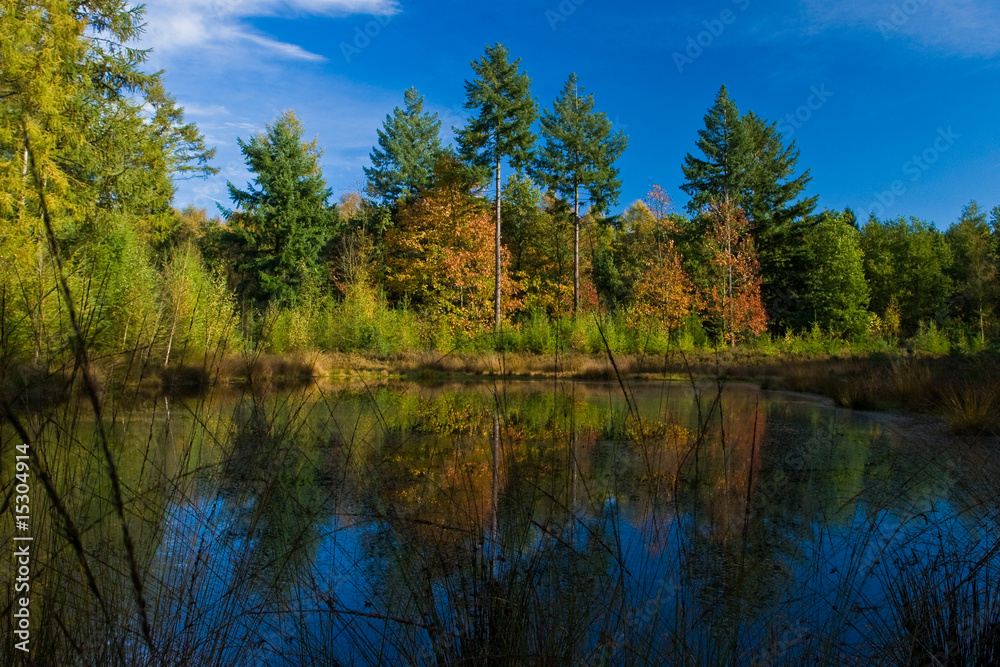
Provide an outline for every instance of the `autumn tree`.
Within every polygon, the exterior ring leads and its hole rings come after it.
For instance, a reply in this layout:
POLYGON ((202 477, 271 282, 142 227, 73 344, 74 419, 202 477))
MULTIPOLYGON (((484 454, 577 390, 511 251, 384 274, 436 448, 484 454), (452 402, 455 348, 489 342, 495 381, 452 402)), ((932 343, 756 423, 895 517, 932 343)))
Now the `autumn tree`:
POLYGON ((761 280, 759 263, 750 230, 750 225, 743 210, 731 203, 726 202, 710 206, 711 227, 707 241, 709 249, 713 280, 703 296, 705 307, 709 316, 715 318, 721 327, 721 339, 732 346, 751 335, 758 335, 766 331, 767 317, 761 297, 761 280))
MULTIPOLYGON (((487 206, 471 192, 476 185, 468 179, 461 165, 446 156, 439 162, 434 187, 400 209, 395 226, 385 236, 386 286, 390 296, 397 302, 408 302, 434 322, 444 323, 451 329, 471 333, 490 324, 494 314, 491 309, 493 280, 491 270, 495 253, 492 221, 487 206)), ((514 306, 512 282, 506 280, 508 313, 514 306)), ((509 262, 508 254, 501 248, 502 269, 506 275, 509 262)))
POLYGON ((383 123, 383 128, 378 131, 378 148, 373 148, 370 154, 372 166, 364 168, 370 194, 385 206, 394 207, 402 200, 412 200, 422 191, 430 187, 433 171, 443 151, 439 135, 441 123, 437 115, 423 112, 424 97, 413 87, 404 92, 404 109, 396 107, 383 123))
POLYGON ((517 170, 530 163, 535 136, 531 129, 537 115, 537 106, 530 93, 531 79, 520 70, 520 59, 510 62, 508 49, 498 43, 487 47, 485 55, 472 65, 476 78, 465 83, 466 100, 465 108, 476 112, 465 128, 455 131, 461 158, 479 169, 494 171, 495 179, 495 195, 494 208, 495 220, 494 241, 495 255, 494 278, 494 326, 498 331, 501 321, 502 268, 501 205, 502 164, 505 159, 517 170))
POLYGON ((635 324, 653 322, 669 330, 676 330, 695 306, 694 288, 682 265, 682 258, 673 240, 677 232, 676 222, 668 215, 671 208, 670 199, 659 186, 655 186, 642 202, 636 202, 623 216, 621 233, 630 249, 633 260, 631 321, 635 324))
POLYGON ((612 124, 605 114, 594 111, 593 95, 585 95, 575 73, 569 77, 560 96, 555 100, 552 111, 544 110, 540 122, 543 142, 533 169, 535 176, 552 191, 572 202, 574 233, 573 253, 574 259, 574 315, 580 308, 580 217, 581 203, 588 202, 592 211, 601 212, 618 201, 621 185, 618 169, 613 166, 627 147, 628 139, 621 131, 612 135, 612 124))
POLYGON ((262 133, 254 135, 248 142, 237 140, 248 167, 256 178, 243 191, 228 182, 230 196, 237 209, 221 209, 227 222, 225 241, 231 253, 236 291, 243 302, 262 309, 273 301, 284 306, 294 302, 301 287, 311 278, 318 277, 321 264, 321 252, 337 220, 336 208, 327 204, 330 193, 323 178, 318 161, 321 154, 314 142, 302 142, 302 123, 291 110, 283 114, 262 133))

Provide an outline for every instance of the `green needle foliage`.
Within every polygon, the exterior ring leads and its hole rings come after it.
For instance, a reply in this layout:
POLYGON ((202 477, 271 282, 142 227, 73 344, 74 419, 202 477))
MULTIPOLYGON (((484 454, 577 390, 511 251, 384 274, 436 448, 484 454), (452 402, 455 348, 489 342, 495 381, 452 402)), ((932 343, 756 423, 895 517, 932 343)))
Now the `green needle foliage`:
POLYGON ((466 99, 465 108, 477 112, 463 129, 456 130, 460 156, 466 162, 482 170, 493 169, 495 176, 495 329, 499 329, 502 314, 501 307, 501 164, 506 159, 517 171, 529 163, 536 137, 531 128, 537 117, 537 106, 530 93, 531 79, 520 70, 520 58, 510 63, 508 50, 500 43, 487 47, 485 56, 471 64, 477 79, 465 83, 466 99))
POLYGON ((799 198, 810 181, 809 170, 795 177, 799 153, 794 142, 786 146, 776 124, 771 123, 751 112, 742 116, 723 85, 713 106, 705 117, 705 128, 699 131, 697 146, 705 158, 687 154, 683 168, 685 181, 680 188, 691 197, 688 207, 690 214, 701 213, 714 202, 726 201, 740 207, 746 212, 757 249, 763 277, 762 296, 767 307, 769 319, 778 330, 784 330, 793 324, 792 314, 805 290, 801 277, 806 270, 805 238, 818 197, 799 198))
POLYGON ((409 88, 404 95, 405 109, 395 108, 391 116, 387 116, 378 135, 379 148, 373 148, 370 154, 372 168, 363 168, 368 181, 369 194, 386 206, 395 207, 401 200, 412 201, 419 193, 429 189, 432 185, 434 168, 443 152, 439 136, 441 123, 437 114, 423 113, 424 97, 414 88, 409 88))
POLYGON ((698 214, 714 202, 731 201, 739 206, 746 179, 748 162, 746 129, 741 123, 738 109, 729 96, 726 87, 722 85, 715 103, 704 118, 705 127, 698 132, 697 146, 705 159, 689 154, 685 156, 683 170, 685 181, 680 188, 692 198, 687 207, 690 214, 698 214))
POLYGON ((250 171, 256 175, 255 180, 243 191, 228 183, 230 196, 240 210, 222 209, 229 226, 225 240, 233 254, 234 281, 237 293, 243 303, 262 309, 272 302, 282 305, 292 304, 310 278, 316 277, 322 265, 320 253, 331 235, 338 218, 336 208, 326 204, 331 193, 322 175, 318 161, 321 154, 315 142, 302 142, 303 126, 292 111, 287 111, 266 128, 266 133, 253 136, 248 142, 238 141, 250 171))
POLYGON ((561 94, 554 103, 552 111, 544 110, 541 120, 543 144, 533 169, 536 178, 552 191, 573 202, 574 226, 574 314, 580 308, 580 266, 579 253, 581 196, 587 197, 592 211, 605 211, 609 205, 617 204, 621 187, 618 169, 613 166, 628 145, 628 137, 621 132, 612 134, 612 123, 605 114, 594 112, 594 100, 592 95, 584 96, 575 72, 569 78, 561 94))

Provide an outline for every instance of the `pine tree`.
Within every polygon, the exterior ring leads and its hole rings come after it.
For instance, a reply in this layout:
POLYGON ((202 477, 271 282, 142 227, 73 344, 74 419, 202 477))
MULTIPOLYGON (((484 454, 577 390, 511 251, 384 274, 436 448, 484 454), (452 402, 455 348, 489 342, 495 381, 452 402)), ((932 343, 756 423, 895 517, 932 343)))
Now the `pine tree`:
POLYGON ((239 210, 221 209, 229 225, 225 240, 231 247, 235 287, 243 302, 262 308, 271 302, 286 305, 294 302, 300 289, 309 278, 316 276, 321 263, 320 253, 330 236, 337 218, 336 208, 326 205, 331 192, 323 178, 318 161, 321 154, 315 142, 302 142, 303 126, 291 110, 283 114, 261 134, 254 135, 248 142, 237 140, 249 170, 255 174, 255 183, 249 183, 247 190, 241 190, 228 182, 230 196, 239 210))
POLYGON ((581 197, 586 195, 592 211, 604 211, 608 205, 617 203, 621 186, 618 169, 613 166, 628 145, 628 138, 622 133, 612 134, 612 124, 605 114, 595 112, 593 95, 584 96, 575 73, 569 77, 562 93, 553 104, 553 111, 544 110, 541 120, 543 144, 533 169, 537 179, 554 192, 572 201, 574 229, 574 315, 580 308, 580 259, 579 250, 581 197))
POLYGON ((518 170, 530 162, 535 136, 531 129, 537 115, 537 106, 530 94, 531 79, 520 70, 520 59, 510 62, 508 49, 498 43, 487 47, 485 56, 471 64, 477 79, 465 83, 466 98, 465 109, 478 111, 477 115, 471 118, 465 128, 456 131, 460 154, 463 160, 481 169, 492 169, 495 175, 495 210, 494 327, 498 331, 501 321, 502 270, 501 209, 501 166, 505 159, 518 170))
POLYGON ((424 99, 415 88, 409 88, 404 95, 405 109, 396 107, 391 116, 387 116, 378 135, 379 148, 373 148, 370 154, 372 168, 363 168, 368 181, 368 192, 385 206, 396 207, 401 200, 412 201, 419 193, 431 187, 433 171, 443 151, 439 135, 441 123, 437 115, 422 112, 424 99))

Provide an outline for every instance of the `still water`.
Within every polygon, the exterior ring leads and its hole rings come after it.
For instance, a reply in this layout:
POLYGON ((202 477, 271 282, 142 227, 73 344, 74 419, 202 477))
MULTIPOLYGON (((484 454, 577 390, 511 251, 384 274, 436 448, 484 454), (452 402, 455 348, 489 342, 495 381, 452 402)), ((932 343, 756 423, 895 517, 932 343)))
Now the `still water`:
POLYGON ((923 654, 982 655, 1000 645, 997 563, 996 443, 955 441, 934 423, 836 409, 820 399, 741 386, 546 382, 319 386, 291 393, 237 393, 141 400, 112 414, 121 475, 133 499, 149 615, 159 662, 217 664, 919 664, 923 654))

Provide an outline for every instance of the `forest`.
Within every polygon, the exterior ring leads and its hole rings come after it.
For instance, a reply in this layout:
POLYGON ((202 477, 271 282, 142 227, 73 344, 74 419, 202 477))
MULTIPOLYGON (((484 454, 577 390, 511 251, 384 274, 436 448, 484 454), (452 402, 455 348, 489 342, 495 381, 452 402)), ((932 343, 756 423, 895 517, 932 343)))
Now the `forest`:
POLYGON ((1000 425, 1000 202, 970 202, 948 222, 824 209, 794 141, 720 87, 682 161, 664 167, 678 182, 651 185, 642 201, 622 201, 621 163, 630 142, 574 73, 552 102, 537 100, 521 60, 500 43, 487 46, 464 80, 466 123, 448 132, 419 91, 410 87, 377 131, 363 190, 337 196, 323 173, 323 146, 291 109, 239 142, 250 182, 228 184, 229 203, 211 211, 176 205, 179 182, 218 174, 211 142, 186 114, 137 42, 146 17, 126 0, 0 0, 0 516, 8 565, 0 566, 0 664, 115 665, 223 664, 986 665, 1000 661, 1000 564, 997 439, 1000 425), (674 205, 674 184, 690 199, 674 205))
POLYGON ((821 196, 805 196, 811 175, 776 123, 739 107, 722 86, 677 173, 690 202, 678 209, 658 185, 641 202, 621 203, 617 162, 629 144, 573 73, 556 100, 541 104, 532 95, 530 77, 502 44, 489 45, 464 82, 469 120, 445 146, 438 115, 425 112, 423 96, 411 88, 378 131, 364 190, 334 198, 321 170, 322 147, 290 110, 239 144, 253 182, 228 185, 232 205, 215 211, 173 208, 174 181, 216 172, 203 137, 163 86, 162 75, 143 71, 148 53, 128 46, 143 27, 142 11, 112 0, 5 2, 0 77, 0 209, 5 221, 0 240, 0 346, 3 366, 59 367, 84 344, 96 359, 137 350, 165 366, 222 354, 353 352, 387 360, 412 351, 663 354, 673 350, 751 349, 768 354, 973 354, 997 349, 1000 339, 996 315, 1000 297, 1000 210, 971 201, 944 232, 932 220, 859 218, 854 211, 821 209, 821 196))

